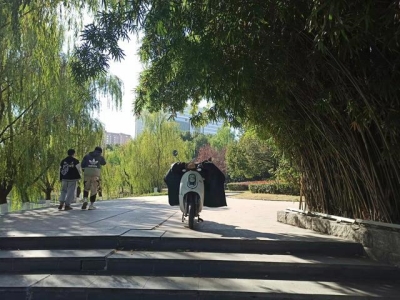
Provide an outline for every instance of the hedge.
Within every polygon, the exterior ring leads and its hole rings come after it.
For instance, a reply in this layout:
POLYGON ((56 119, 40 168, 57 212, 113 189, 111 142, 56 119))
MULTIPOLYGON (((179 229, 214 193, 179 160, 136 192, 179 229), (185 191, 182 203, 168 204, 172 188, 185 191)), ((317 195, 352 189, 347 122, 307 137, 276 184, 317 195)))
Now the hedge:
POLYGON ((249 186, 248 184, 236 183, 228 183, 227 186, 228 190, 235 191, 245 191, 249 190, 249 186))
POLYGON ((249 185, 249 190, 253 193, 258 193, 279 194, 294 195, 296 196, 300 195, 300 192, 298 188, 286 183, 281 183, 279 184, 275 183, 272 183, 268 184, 253 184, 249 185))

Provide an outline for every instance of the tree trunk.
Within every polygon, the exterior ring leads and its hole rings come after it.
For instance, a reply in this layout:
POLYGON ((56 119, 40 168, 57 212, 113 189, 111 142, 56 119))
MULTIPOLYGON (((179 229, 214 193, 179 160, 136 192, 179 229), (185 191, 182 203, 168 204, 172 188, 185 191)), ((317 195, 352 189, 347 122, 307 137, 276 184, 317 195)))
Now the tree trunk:
POLYGON ((53 190, 53 189, 48 187, 47 189, 46 187, 45 194, 45 200, 51 200, 51 194, 53 190))
POLYGON ((30 198, 28 193, 26 189, 21 189, 20 192, 22 203, 25 203, 30 202, 30 198))
POLYGON ((4 180, 0 182, 0 204, 4 204, 7 203, 7 197, 10 192, 11 192, 13 185, 13 183, 12 182, 8 182, 4 180))

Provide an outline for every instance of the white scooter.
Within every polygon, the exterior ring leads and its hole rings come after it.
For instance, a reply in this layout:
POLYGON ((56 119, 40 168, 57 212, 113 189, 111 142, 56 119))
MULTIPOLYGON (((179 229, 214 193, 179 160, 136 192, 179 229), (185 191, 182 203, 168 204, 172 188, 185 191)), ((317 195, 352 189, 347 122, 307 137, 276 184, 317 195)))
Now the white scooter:
MULTIPOLYGON (((179 206, 182 213, 182 222, 184 222, 187 216, 189 219, 189 228, 193 230, 195 217, 198 218, 197 222, 203 222, 199 215, 202 211, 203 207, 211 207, 213 208, 227 206, 224 186, 225 176, 218 167, 214 165, 210 159, 199 163, 192 162, 188 163, 180 162, 178 158, 178 162, 172 164, 165 177, 164 180, 168 188, 168 201, 170 206, 179 206)), ((177 157, 178 153, 175 149, 172 154, 177 157)))
MULTIPOLYGON (((194 220, 196 216, 198 218, 197 222, 203 222, 199 215, 203 208, 204 202, 204 179, 202 175, 201 176, 202 167, 201 163, 197 164, 193 162, 189 162, 191 163, 186 164, 186 168, 182 170, 183 174, 180 181, 179 192, 179 203, 180 209, 182 213, 182 222, 185 222, 185 218, 188 217, 189 228, 192 229, 194 228, 194 220)), ((177 156, 177 151, 174 151, 174 156, 177 156)))

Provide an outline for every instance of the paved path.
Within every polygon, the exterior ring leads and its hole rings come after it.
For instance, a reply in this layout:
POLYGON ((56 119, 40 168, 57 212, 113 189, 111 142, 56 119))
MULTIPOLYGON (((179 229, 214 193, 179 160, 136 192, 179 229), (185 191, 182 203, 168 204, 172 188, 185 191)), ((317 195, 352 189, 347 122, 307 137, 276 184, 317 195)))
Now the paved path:
POLYGON ((360 257, 360 244, 342 243, 340 239, 276 222, 277 211, 298 205, 286 202, 228 199, 228 207, 213 209, 206 208, 201 216, 206 222, 197 224, 196 230, 191 230, 181 220, 181 214, 178 207, 169 207, 166 196, 133 198, 99 202, 97 211, 82 211, 78 204, 73 211, 59 211, 55 207, 0 216, 0 237, 24 237, 2 239, 8 250, 0 250, 0 292, 2 300, 47 299, 170 299, 174 298, 185 299, 321 299, 399 299, 398 270, 360 257), (339 241, 339 243, 308 243, 306 242, 339 241), (47 238, 30 239, 26 236, 43 236, 47 238), (202 240, 181 238, 207 238, 202 240), (63 235, 73 238, 57 238, 63 235), (132 237, 151 237, 137 239, 132 237))
POLYGON ((205 223, 198 223, 195 230, 189 230, 186 223, 181 223, 181 214, 178 207, 172 207, 168 205, 166 195, 156 197, 145 197, 131 198, 108 201, 100 201, 96 204, 99 209, 91 211, 82 211, 79 205, 74 205, 74 211, 58 211, 56 207, 8 214, 0 217, 0 236, 49 236, 72 235, 77 236, 84 235, 120 235, 125 233, 135 236, 151 236, 158 235, 166 237, 189 237, 259 239, 282 240, 341 240, 334 237, 319 234, 315 232, 279 223, 276 220, 276 212, 297 205, 290 202, 244 200, 228 198, 228 207, 213 209, 205 208, 201 215, 205 223))

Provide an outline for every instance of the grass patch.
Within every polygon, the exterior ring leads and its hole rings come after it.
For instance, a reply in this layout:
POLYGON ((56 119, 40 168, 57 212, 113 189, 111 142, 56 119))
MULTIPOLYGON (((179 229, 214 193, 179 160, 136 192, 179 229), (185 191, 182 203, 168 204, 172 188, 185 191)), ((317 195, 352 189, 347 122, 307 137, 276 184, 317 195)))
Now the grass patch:
POLYGON ((151 193, 138 195, 134 195, 134 197, 139 197, 154 196, 161 196, 168 195, 168 192, 166 192, 162 191, 164 192, 151 193))
POLYGON ((283 201, 298 202, 300 198, 299 196, 286 195, 282 194, 274 194, 254 193, 249 192, 251 191, 248 191, 240 193, 228 197, 232 198, 248 200, 254 200, 275 201, 283 201))

